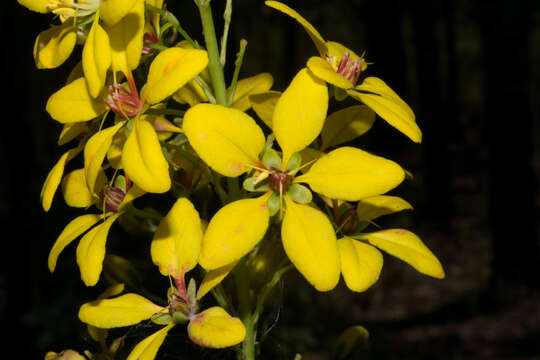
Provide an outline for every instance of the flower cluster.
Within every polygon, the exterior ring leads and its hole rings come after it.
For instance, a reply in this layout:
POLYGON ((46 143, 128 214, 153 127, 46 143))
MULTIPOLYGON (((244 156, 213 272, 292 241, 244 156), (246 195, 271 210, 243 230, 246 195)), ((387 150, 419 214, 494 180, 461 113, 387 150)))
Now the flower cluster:
MULTIPOLYGON (((205 48, 191 38, 160 0, 17 0, 29 10, 57 15, 58 23, 38 35, 33 51, 37 68, 54 68, 64 64, 78 44, 82 45, 82 60, 72 71, 65 85, 49 97, 45 110, 63 126, 57 144, 75 144, 60 157, 43 184, 40 203, 47 212, 59 187, 68 206, 95 210, 72 219, 58 237, 49 254, 48 268, 53 272, 63 249, 80 237, 75 255, 83 283, 92 287, 105 278, 104 266, 121 266, 105 248, 112 224, 135 218, 149 221, 152 234, 149 256, 162 275, 171 279, 165 302, 161 306, 133 291, 123 294, 124 285, 114 282, 107 292, 80 307, 79 316, 96 340, 102 339, 105 329, 134 325, 146 319, 164 326, 134 347, 127 359, 154 359, 168 332, 176 325, 186 323, 190 340, 203 347, 222 348, 242 343, 244 358, 253 359, 257 322, 268 294, 284 272, 294 267, 315 289, 322 292, 334 289, 342 276, 349 290, 363 292, 378 280, 384 259, 379 249, 403 260, 425 275, 443 279, 444 272, 438 260, 416 235, 404 228, 364 232, 377 217, 412 208, 410 204, 397 196, 384 195, 405 180, 406 172, 395 162, 346 144, 368 131, 378 116, 415 142, 421 142, 421 132, 410 107, 381 79, 367 75, 367 60, 337 42, 326 41, 308 21, 286 4, 270 0, 264 3, 296 20, 312 39, 319 54, 308 59, 283 91, 272 90, 273 78, 268 72, 238 80, 247 42, 241 41, 230 86, 225 85, 223 73, 227 36, 231 15, 230 0, 226 2, 224 35, 219 53, 208 0, 196 0, 205 34, 205 48), (134 206, 140 197, 157 199, 171 196, 175 202, 166 215, 134 206), (328 114, 330 102, 350 97, 359 103, 328 114), (222 295, 221 284, 226 279, 236 281, 237 300, 222 295), (200 311, 201 298, 211 292, 219 305, 200 311), (196 268, 205 272, 196 288, 196 268)), ((109 356, 115 352, 112 345, 107 349, 109 356)))

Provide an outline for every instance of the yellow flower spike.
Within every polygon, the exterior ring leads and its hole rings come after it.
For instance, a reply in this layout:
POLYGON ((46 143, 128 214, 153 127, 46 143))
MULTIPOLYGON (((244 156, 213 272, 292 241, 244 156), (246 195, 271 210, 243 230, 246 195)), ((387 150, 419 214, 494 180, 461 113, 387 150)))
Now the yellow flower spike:
POLYGON ((441 264, 434 254, 428 249, 418 236, 408 230, 398 229, 389 229, 370 233, 361 234, 362 240, 366 240, 372 245, 404 261, 421 273, 430 276, 441 279, 445 277, 445 274, 441 264))
POLYGON ((271 129, 273 128, 272 121, 273 115, 275 107, 281 95, 281 92, 275 91, 268 91, 262 93, 250 95, 249 98, 253 109, 259 118, 271 129))
POLYGON ((294 179, 295 183, 305 182, 316 192, 333 199, 355 201, 367 197, 382 194, 392 189, 401 183, 405 177, 403 169, 393 161, 374 155, 353 147, 341 147, 323 156, 313 164, 307 173, 294 179))
POLYGON ((269 211, 266 203, 272 192, 269 192, 260 197, 252 199, 245 199, 232 202, 221 208, 213 217, 210 221, 203 238, 201 252, 199 258, 199 264, 207 270, 213 270, 232 263, 238 260, 253 248, 263 237, 268 227, 269 219, 269 211))
MULTIPOLYGON (((131 76, 131 70, 134 70, 139 64, 143 47, 144 23, 144 0, 127 0, 135 3, 131 8, 127 7, 130 11, 122 19, 112 26, 106 26, 105 29, 109 37, 111 50, 111 61, 112 69, 116 72, 121 71, 127 76, 131 76)), ((110 0, 106 1, 102 1, 102 5, 107 2, 113 3, 119 0, 110 0)), ((102 8, 101 10, 101 17, 105 16, 102 8)))
POLYGON ((232 102, 231 107, 244 111, 248 110, 253 105, 250 99, 250 95, 258 94, 266 92, 272 87, 273 83, 273 76, 269 73, 262 73, 257 75, 247 78, 239 80, 237 84, 233 99, 233 104, 232 102))
POLYGON ((326 215, 320 211, 308 205, 297 204, 286 195, 285 197, 286 209, 281 231, 283 246, 288 257, 301 274, 319 291, 330 291, 337 285, 340 275, 340 260, 333 227, 326 215))
POLYGON ((212 270, 208 271, 205 275, 198 289, 197 294, 197 300, 199 300, 217 285, 222 282, 225 277, 231 272, 238 262, 238 260, 229 264, 219 268, 212 270))
POLYGON ((286 168, 288 161, 292 154, 301 150, 308 146, 319 134, 323 126, 326 117, 328 105, 328 92, 325 83, 313 76, 308 69, 304 68, 298 72, 288 87, 279 99, 275 107, 272 122, 272 126, 276 139, 281 147, 283 152, 283 156, 282 169, 286 168))
POLYGON ((383 256, 376 248, 348 237, 345 237, 338 240, 337 243, 340 255, 341 265, 341 270, 346 284, 349 289, 356 292, 363 292, 373 285, 379 278, 383 264, 383 256))
POLYGON ((51 273, 54 272, 59 254, 61 253, 66 246, 93 226, 101 219, 101 215, 97 214, 86 214, 78 217, 72 220, 63 230, 56 240, 48 256, 48 266, 51 273))
POLYGON ((350 96, 361 101, 374 110, 378 115, 392 126, 404 134, 416 143, 420 143, 422 139, 422 133, 415 120, 415 115, 407 104, 389 87, 381 79, 374 77, 368 77, 359 85, 353 89, 346 91, 350 96))
POLYGON ((246 330, 244 325, 240 319, 230 316, 222 307, 212 307, 202 312, 197 314, 190 322, 188 326, 188 335, 193 342, 203 347, 216 348, 223 348, 235 345, 243 341, 246 334, 246 330))
POLYGON ((355 105, 337 111, 330 115, 328 117, 321 132, 322 145, 321 146, 321 151, 323 151, 330 147, 342 144, 352 140, 366 133, 372 126, 375 120, 375 114, 371 109, 364 105, 355 105))
MULTIPOLYGON (((84 168, 80 169, 76 169, 65 176, 62 181, 62 191, 64 199, 67 205, 71 207, 86 208, 94 204, 97 199, 89 190, 86 181, 85 172, 84 168)), ((96 182, 99 186, 94 191, 99 194, 103 187, 107 182, 107 178, 102 170, 98 175, 96 182)))
POLYGON ((169 331, 174 327, 175 323, 171 323, 158 331, 151 335, 146 338, 139 343, 137 345, 128 356, 127 360, 154 360, 160 347, 164 341, 169 331))
POLYGON ((53 119, 61 123, 71 123, 92 120, 105 112, 107 108, 102 99, 106 96, 106 89, 104 88, 102 94, 95 99, 90 94, 88 89, 86 80, 82 77, 66 85, 49 97, 46 106, 46 110, 53 119))
POLYGON ((294 10, 286 5, 277 1, 265 1, 266 5, 282 12, 290 16, 299 22, 304 28, 313 41, 319 52, 321 56, 325 56, 328 51, 327 47, 326 42, 317 30, 303 17, 294 10))
POLYGON ((140 0, 105 0, 101 1, 100 8, 100 17, 104 22, 108 26, 114 26, 127 15, 136 4, 140 0))
POLYGON ((96 193, 96 187, 101 185, 97 183, 99 174, 102 170, 102 164, 111 145, 114 136, 117 132, 124 124, 124 122, 118 122, 116 125, 109 127, 94 134, 87 142, 84 149, 84 165, 86 180, 89 190, 92 194, 96 193))
POLYGON ((220 105, 208 104, 198 104, 187 111, 184 117, 183 128, 191 145, 197 153, 209 166, 222 175, 230 177, 236 177, 249 170, 249 166, 255 166, 259 164, 258 155, 263 150, 265 143, 265 138, 261 129, 251 117, 240 110, 228 108, 220 105))
MULTIPOLYGON (((81 274, 81 278, 86 286, 93 286, 97 284, 101 273, 106 250, 105 246, 109 230, 112 225, 121 214, 122 213, 117 213, 110 216, 102 223, 96 226, 82 237, 78 245, 76 252, 77 261, 81 274)), ((93 324, 91 324, 100 327, 105 327, 93 324)))
POLYGON ((40 198, 43 209, 47 212, 49 211, 51 206, 54 195, 61 181, 64 171, 66 164, 77 155, 81 150, 80 145, 79 147, 69 150, 63 154, 57 163, 53 167, 48 174, 41 189, 40 198))
POLYGON ((185 198, 179 198, 175 203, 167 215, 161 221, 156 231, 151 244, 151 255, 153 263, 159 266, 160 273, 165 276, 170 275, 174 277, 182 276, 196 266, 201 248, 203 234, 199 214, 191 202, 185 198))
POLYGON ((163 193, 169 190, 171 186, 171 180, 169 174, 168 163, 164 156, 156 133, 151 124, 143 116, 136 118, 133 124, 133 128, 125 143, 122 154, 122 162, 125 172, 133 182, 146 192, 157 193, 163 193))
POLYGON ((363 199, 358 202, 356 209, 357 216, 360 221, 370 221, 378 217, 406 210, 413 209, 412 205, 403 199, 395 196, 381 195, 363 199))
POLYGON ((155 304, 143 297, 133 293, 129 293, 110 299, 101 299, 83 304, 79 310, 78 316, 81 321, 90 325, 106 329, 134 325, 142 321, 150 318, 154 314, 164 310, 165 308, 155 304))
POLYGON ((48 7, 49 3, 49 0, 17 0, 18 3, 32 11, 42 13, 48 13, 49 11, 48 7))
POLYGON ((206 51, 202 50, 173 47, 160 52, 152 62, 149 70, 147 82, 142 97, 147 103, 152 104, 158 103, 175 92, 203 70, 208 64, 208 56, 206 51))
POLYGON ((33 53, 36 66, 39 69, 48 69, 55 68, 63 64, 70 56, 75 46, 77 38, 76 28, 73 24, 73 19, 60 25, 52 27, 40 33, 36 39, 33 53))
POLYGON ((109 37, 104 29, 99 24, 99 17, 96 16, 83 48, 82 55, 82 62, 85 78, 87 82, 90 95, 94 98, 100 95, 105 84, 107 71, 111 64, 111 53, 109 37))

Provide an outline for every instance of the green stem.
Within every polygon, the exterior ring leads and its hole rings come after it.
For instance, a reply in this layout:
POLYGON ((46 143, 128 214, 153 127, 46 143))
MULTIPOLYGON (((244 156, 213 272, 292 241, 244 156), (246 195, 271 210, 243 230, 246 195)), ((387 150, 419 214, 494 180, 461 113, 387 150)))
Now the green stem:
POLYGON ((195 0, 200 12, 202 26, 205 40, 206 48, 209 58, 208 68, 210 73, 212 83, 217 104, 225 106, 227 105, 227 97, 223 69, 220 62, 220 56, 216 37, 215 30, 210 3, 210 0, 195 0))
POLYGON ((224 28, 222 37, 221 42, 221 48, 220 63, 222 67, 225 66, 226 60, 226 52, 228 36, 229 28, 231 20, 232 10, 232 0, 227 0, 226 7, 224 13, 224 28))
POLYGON ((242 345, 242 350, 240 356, 240 360, 255 360, 255 350, 256 332, 257 324, 251 310, 251 302, 248 273, 243 261, 239 263, 234 271, 234 277, 235 275, 239 311, 238 309, 239 316, 243 323, 246 329, 246 335, 242 345))
POLYGON ((181 26, 177 18, 170 12, 153 6, 145 2, 145 9, 154 12, 159 13, 164 20, 173 25, 176 30, 195 48, 198 49, 200 48, 198 44, 193 40, 181 26))
POLYGON ((158 214, 153 213, 143 210, 137 208, 130 204, 127 204, 120 209, 123 211, 125 211, 134 215, 141 218, 144 218, 152 220, 159 222, 162 220, 162 216, 158 214))
POLYGON ((246 47, 248 42, 244 39, 241 38, 239 51, 238 51, 235 63, 235 69, 233 75, 233 77, 230 88, 227 95, 228 106, 232 105, 237 85, 238 78, 240 69, 242 65, 246 47))

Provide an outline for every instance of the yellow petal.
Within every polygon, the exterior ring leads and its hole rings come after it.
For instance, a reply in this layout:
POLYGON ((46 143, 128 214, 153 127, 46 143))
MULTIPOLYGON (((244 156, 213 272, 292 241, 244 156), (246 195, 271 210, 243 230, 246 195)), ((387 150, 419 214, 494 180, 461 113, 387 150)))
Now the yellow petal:
POLYGON ((122 155, 123 148, 125 144, 126 140, 126 133, 123 131, 118 131, 113 137, 112 142, 106 154, 108 162, 114 169, 121 169, 123 168, 121 159, 122 155))
POLYGON ((164 50, 155 58, 150 66, 147 83, 144 92, 143 96, 149 104, 154 104, 159 102, 171 95, 202 71, 208 64, 208 56, 206 51, 194 49, 187 49, 175 47, 164 50))
POLYGON ((50 96, 46 105, 46 110, 52 118, 62 123, 69 123, 87 121, 95 118, 106 111, 107 107, 103 99, 105 96, 105 88, 102 95, 93 100, 88 90, 86 80, 81 77, 68 84, 50 96))
POLYGON ((274 132, 276 139, 283 151, 283 167, 285 167, 289 159, 292 154, 301 150, 309 145, 319 134, 323 126, 327 111, 328 105, 328 92, 325 83, 319 80, 312 75, 309 70, 304 68, 298 72, 287 89, 284 92, 278 101, 275 108, 272 123, 274 132))
POLYGON ((188 334, 191 340, 200 346, 212 348, 222 348, 235 345, 243 341, 246 334, 246 330, 244 325, 240 319, 231 316, 223 309, 219 307, 212 307, 194 316, 196 317, 190 321, 188 328, 188 334))
POLYGON ((153 303, 140 295, 129 293, 115 298, 107 299, 101 299, 91 302, 83 304, 79 310, 78 317, 83 322, 101 328, 113 328, 134 325, 144 320, 148 319, 154 314, 163 310, 164 308, 153 303))
POLYGON ((381 216, 413 208, 408 202, 398 197, 394 196, 381 195, 362 199, 357 205, 356 212, 359 220, 364 221, 370 221, 381 216))
POLYGON ((49 2, 49 0, 17 0, 18 3, 32 11, 33 11, 41 13, 47 13, 49 12, 48 8, 49 2))
POLYGON ((191 202, 185 198, 179 198, 175 203, 167 215, 161 221, 156 231, 151 244, 151 251, 152 261, 158 266, 162 275, 166 276, 170 274, 174 277, 179 277, 196 266, 200 251, 203 234, 199 214, 191 202))
POLYGON ((44 211, 48 212, 51 206, 54 195, 61 181, 64 171, 67 162, 74 158, 81 150, 80 145, 79 147, 69 150, 63 154, 56 164, 53 167, 48 174, 41 189, 40 198, 44 211))
POLYGON ((90 95, 95 99, 102 91, 105 83, 107 71, 111 64, 111 54, 109 38, 106 32, 99 24, 97 15, 96 16, 83 48, 82 55, 82 62, 85 78, 87 82, 90 95))
MULTIPOLYGON (((88 207, 95 203, 97 199, 88 189, 85 176, 85 169, 76 169, 65 176, 62 182, 62 190, 65 202, 68 206, 82 208, 88 207)), ((105 185, 107 181, 106 176, 102 170, 98 175, 97 184, 105 185)), ((95 193, 99 193, 101 189, 97 188, 95 193)))
POLYGON ((135 5, 138 0, 107 0, 101 1, 100 8, 100 18, 104 21, 107 26, 113 26, 126 16, 135 5))
POLYGON ((445 274, 441 264, 434 254, 427 248, 418 236, 408 230, 398 229, 389 229, 371 233, 361 234, 362 239, 392 255, 406 262, 418 271, 426 275, 441 279, 445 277, 445 274))
POLYGON ((86 357, 73 350, 69 349, 68 350, 64 350, 59 353, 51 352, 47 352, 44 359, 47 360, 86 360, 86 357))
POLYGON ((251 250, 263 237, 267 229, 269 220, 269 213, 266 202, 270 194, 266 194, 258 198, 239 200, 228 204, 219 210, 213 217, 209 223, 203 238, 202 248, 199 260, 200 265, 208 270, 216 269, 234 262, 239 259, 251 250))
POLYGON ((344 237, 337 242, 340 255, 341 265, 341 270, 347 287, 353 291, 362 292, 366 290, 374 284, 379 279, 383 264, 383 255, 374 247, 348 237, 344 237))
POLYGON ((277 91, 269 91, 258 94, 250 95, 249 98, 253 109, 260 119, 272 130, 272 120, 275 107, 281 95, 281 93, 277 91))
POLYGON ((216 269, 208 271, 205 275, 201 283, 197 292, 197 300, 199 300, 224 279, 232 270, 238 262, 237 261, 232 263, 216 269))
POLYGON ((83 122, 78 123, 72 123, 64 124, 57 143, 59 146, 63 145, 80 136, 89 132, 89 128, 87 124, 83 122))
POLYGON ((163 193, 169 190, 171 186, 171 181, 168 168, 168 163, 164 156, 156 133, 151 124, 143 117, 135 119, 132 130, 125 143, 122 155, 122 162, 125 172, 133 182, 146 192, 157 193, 163 193))
MULTIPOLYGON (((113 223, 122 214, 118 213, 107 218, 103 223, 96 226, 82 237, 78 245, 76 252, 77 261, 81 274, 81 278, 86 286, 94 286, 98 281, 101 273, 106 250, 105 246, 109 230, 113 223)), ((106 327, 96 324, 90 324, 92 325, 104 328, 106 327)))
POLYGON ((200 157, 211 167, 224 176, 235 177, 251 169, 245 165, 256 165, 258 161, 258 156, 264 147, 265 141, 263 132, 252 118, 241 111, 214 104, 198 104, 187 111, 184 117, 183 128, 190 143, 200 157))
MULTIPOLYGON (((144 0, 125 0, 135 4, 131 7, 125 7, 122 12, 129 8, 128 14, 115 24, 107 26, 105 29, 109 36, 111 51, 111 63, 114 71, 120 71, 127 75, 139 65, 143 46, 144 24, 144 0)), ((124 0, 108 0, 101 3, 103 8, 103 4, 108 2, 113 3, 117 1, 121 2, 124 0)), ((102 18, 104 13, 102 10, 101 14, 102 18)))
POLYGON ((128 191, 119 207, 119 210, 122 210, 123 206, 133 201, 137 198, 147 193, 136 184, 133 184, 129 190, 128 191))
POLYGON ((272 87, 273 83, 273 76, 269 73, 263 73, 247 78, 238 80, 231 107, 244 111, 248 110, 252 104, 250 100, 250 95, 262 93, 268 91, 272 87))
POLYGON ((70 56, 75 46, 77 38, 76 29, 71 19, 60 25, 52 27, 40 33, 36 39, 34 46, 34 58, 37 69, 46 69, 55 68, 63 64, 70 56))
POLYGON ((371 128, 375 118, 374 112, 366 106, 362 105, 355 105, 337 111, 328 117, 321 132, 322 143, 321 148, 323 151, 328 148, 334 146, 350 141, 364 134, 371 128))
POLYGON ((321 56, 325 56, 328 51, 325 41, 317 30, 303 17, 294 10, 286 5, 277 1, 265 1, 266 5, 282 12, 290 16, 296 20, 301 24, 308 34, 314 43, 321 56))
POLYGON ((293 182, 307 182, 313 190, 332 199, 355 201, 367 197, 382 194, 392 189, 401 183, 405 176, 403 169, 393 161, 370 154, 362 150, 350 147, 341 147, 322 157, 313 164, 309 172, 296 178, 293 182))
POLYGON ((51 273, 54 272, 59 254, 63 251, 63 249, 79 236, 85 232, 91 227, 98 222, 101 217, 99 214, 86 214, 78 217, 72 220, 63 230, 56 240, 48 256, 48 266, 51 273))
POLYGON ((422 134, 420 129, 416 123, 414 114, 408 105, 385 83, 380 79, 373 77, 368 77, 360 85, 356 86, 354 90, 348 90, 347 93, 354 98, 363 102, 372 109, 383 119, 398 130, 410 138, 414 142, 420 143, 422 138, 422 134), (363 93, 366 91, 371 93, 363 93))
POLYGON ((343 89, 349 89, 354 87, 353 83, 344 77, 337 73, 335 69, 331 66, 329 62, 324 59, 320 57, 312 57, 307 61, 307 66, 312 73, 318 78, 326 82, 336 86, 343 89))
MULTIPOLYGON (((191 107, 202 102, 208 102, 208 98, 199 84, 195 81, 191 80, 178 90, 172 95, 173 99, 181 104, 187 104, 191 107)), ((206 84, 201 78, 200 81, 206 84)))
POLYGON ((93 194, 97 193, 95 189, 103 185, 98 183, 99 175, 102 171, 102 165, 113 138, 116 133, 125 123, 120 122, 115 125, 100 131, 93 135, 87 142, 84 149, 84 166, 86 173, 86 180, 89 190, 93 194))
POLYGON ((285 195, 286 209, 281 231, 283 246, 288 257, 301 274, 319 291, 330 291, 337 285, 340 275, 340 260, 334 230, 327 216, 320 211, 308 205, 295 204, 289 197, 285 195))
POLYGON ((160 347, 164 341, 169 331, 176 324, 171 323, 143 340, 134 348, 128 356, 126 360, 154 360, 160 347))
POLYGON ((300 168, 301 173, 307 173, 316 160, 317 160, 326 154, 322 151, 311 148, 304 148, 300 153, 302 161, 300 168))

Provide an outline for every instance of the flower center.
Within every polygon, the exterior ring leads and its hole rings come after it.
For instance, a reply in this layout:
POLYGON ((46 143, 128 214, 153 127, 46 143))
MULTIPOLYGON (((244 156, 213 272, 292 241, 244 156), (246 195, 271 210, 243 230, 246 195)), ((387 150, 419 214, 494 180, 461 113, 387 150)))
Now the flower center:
POLYGON ((360 59, 352 57, 349 51, 346 51, 338 63, 336 63, 336 57, 329 57, 329 61, 334 67, 337 73, 346 79, 350 81, 355 85, 357 82, 362 71, 362 69, 365 64, 365 60, 361 57, 360 59))
POLYGON ((105 190, 105 203, 107 207, 111 210, 115 212, 118 212, 119 207, 124 199, 126 194, 122 189, 110 185, 106 185, 105 190))
POLYGON ((80 0, 76 1, 70 0, 48 0, 47 9, 55 14, 60 16, 64 18, 64 19, 72 17, 81 17, 89 15, 95 13, 99 9, 101 0, 80 0))
POLYGON ((137 115, 141 110, 143 106, 143 103, 140 98, 134 82, 132 78, 128 79, 129 86, 129 90, 120 84, 114 84, 114 86, 109 86, 108 90, 109 94, 105 100, 104 98, 105 103, 118 115, 124 115, 129 117, 137 115))
POLYGON ((270 173, 268 177, 269 184, 271 189, 276 193, 282 193, 286 192, 292 183, 294 177, 287 171, 279 170, 272 167, 269 169, 270 173))

